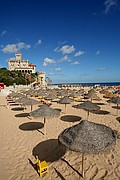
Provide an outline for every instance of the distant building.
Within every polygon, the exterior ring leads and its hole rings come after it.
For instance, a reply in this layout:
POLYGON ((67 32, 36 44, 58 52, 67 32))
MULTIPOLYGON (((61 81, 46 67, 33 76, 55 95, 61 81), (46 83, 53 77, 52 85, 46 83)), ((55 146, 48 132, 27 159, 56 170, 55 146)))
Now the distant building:
POLYGON ((40 85, 42 87, 46 87, 45 73, 46 72, 40 71, 42 72, 37 72, 38 76, 37 77, 37 81, 40 85))
POLYGON ((17 53, 16 55, 15 53, 15 59, 12 58, 8 60, 8 70, 12 71, 13 70, 14 70, 26 73, 35 73, 36 71, 36 65, 31 63, 30 64, 28 60, 23 60, 22 58, 22 54, 21 53, 17 53))

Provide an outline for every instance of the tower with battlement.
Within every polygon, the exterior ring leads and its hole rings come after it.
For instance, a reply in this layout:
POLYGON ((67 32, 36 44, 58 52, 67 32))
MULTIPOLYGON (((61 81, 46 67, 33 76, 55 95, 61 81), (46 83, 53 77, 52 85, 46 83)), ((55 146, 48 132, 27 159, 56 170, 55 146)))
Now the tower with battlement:
POLYGON ((42 72, 37 72, 37 81, 40 85, 42 88, 46 87, 45 73, 44 71, 40 71, 42 72))

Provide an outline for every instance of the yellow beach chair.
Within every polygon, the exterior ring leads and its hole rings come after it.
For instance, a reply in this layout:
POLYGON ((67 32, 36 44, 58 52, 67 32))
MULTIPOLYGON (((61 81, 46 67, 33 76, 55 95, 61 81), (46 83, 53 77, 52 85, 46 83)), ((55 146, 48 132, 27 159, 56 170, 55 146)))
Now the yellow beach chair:
POLYGON ((38 96, 38 99, 42 99, 43 97, 42 96, 38 96))
POLYGON ((38 156, 36 156, 37 166, 38 173, 40 174, 40 177, 42 177, 42 175, 48 172, 48 165, 46 161, 39 162, 41 161, 39 160, 38 156))

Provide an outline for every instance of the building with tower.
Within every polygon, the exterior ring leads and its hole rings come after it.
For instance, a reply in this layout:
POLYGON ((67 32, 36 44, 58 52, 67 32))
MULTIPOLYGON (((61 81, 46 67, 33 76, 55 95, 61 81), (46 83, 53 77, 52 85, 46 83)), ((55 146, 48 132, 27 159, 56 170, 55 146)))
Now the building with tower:
POLYGON ((28 62, 30 61, 28 60, 23 60, 22 58, 22 54, 21 53, 17 53, 16 55, 15 53, 15 58, 10 58, 8 61, 8 70, 12 71, 13 70, 19 71, 25 73, 35 73, 36 71, 36 65, 28 62))

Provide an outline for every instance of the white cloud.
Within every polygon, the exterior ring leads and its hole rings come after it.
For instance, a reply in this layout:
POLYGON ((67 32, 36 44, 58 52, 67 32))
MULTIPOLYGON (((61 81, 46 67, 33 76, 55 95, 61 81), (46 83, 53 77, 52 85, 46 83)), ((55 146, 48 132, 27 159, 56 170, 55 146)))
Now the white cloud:
POLYGON ((56 70, 54 71, 61 71, 61 68, 59 67, 54 69, 56 70))
POLYGON ((80 56, 85 54, 85 51, 81 51, 81 50, 77 52, 76 52, 74 56, 76 56, 74 57, 80 56))
POLYGON ((75 49, 73 45, 72 46, 66 45, 62 46, 59 50, 59 52, 62 52, 62 54, 69 54, 73 52, 74 50, 75 52, 75 49))
POLYGON ((51 59, 46 57, 44 60, 43 65, 43 66, 47 66, 53 64, 55 64, 57 62, 53 59, 51 59))
POLYGON ((58 60, 58 62, 70 61, 68 60, 70 60, 68 56, 69 55, 65 55, 64 57, 58 60))
POLYGON ((55 52, 59 52, 61 46, 67 43, 67 41, 60 41, 59 40, 58 45, 54 50, 55 52))
POLYGON ((77 65, 81 63, 78 61, 74 61, 74 62, 70 64, 75 65, 77 65))
POLYGON ((2 33, 0 35, 1 37, 5 35, 7 32, 5 29, 3 32, 2 30, 2 33))
POLYGON ((80 73, 80 77, 83 77, 88 76, 90 75, 86 73, 82 73, 81 75, 80 73))
POLYGON ((56 75, 56 73, 55 72, 52 72, 48 73, 48 75, 56 75))
POLYGON ((22 49, 27 49, 31 48, 31 45, 27 44, 24 43, 24 42, 20 42, 16 44, 9 44, 4 47, 3 47, 1 51, 4 53, 16 53, 20 51, 22 49))
POLYGON ((96 55, 99 55, 100 53, 99 49, 96 53, 96 55))
POLYGON ((41 44, 42 44, 42 40, 40 39, 39 38, 36 44, 36 46, 37 46, 41 44))
POLYGON ((97 70, 99 71, 107 71, 109 69, 107 68, 102 67, 97 70))
POLYGON ((110 12, 111 8, 119 6, 118 5, 117 0, 107 0, 104 2, 105 8, 105 14, 108 14, 110 12))
POLYGON ((59 47, 57 47, 53 50, 56 52, 59 52, 59 47))

